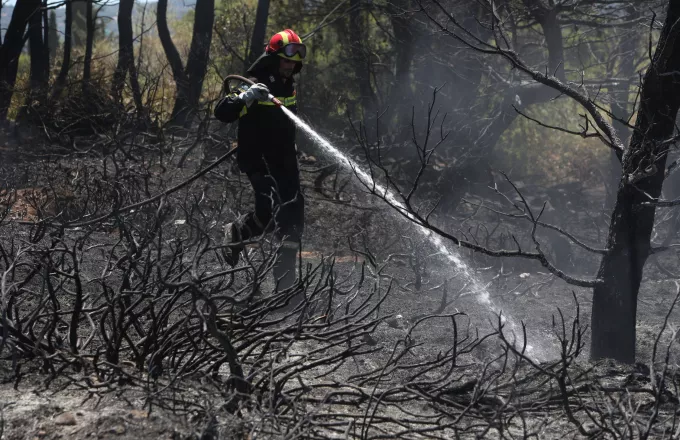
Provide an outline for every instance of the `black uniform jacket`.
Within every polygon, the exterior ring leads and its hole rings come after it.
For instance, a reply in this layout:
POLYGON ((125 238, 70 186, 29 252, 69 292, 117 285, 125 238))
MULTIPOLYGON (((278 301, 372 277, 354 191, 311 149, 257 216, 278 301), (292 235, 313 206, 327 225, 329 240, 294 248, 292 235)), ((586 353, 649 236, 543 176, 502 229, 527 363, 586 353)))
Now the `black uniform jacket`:
MULTIPOLYGON (((249 108, 238 96, 247 86, 233 91, 219 101, 215 109, 215 118, 227 123, 239 120, 237 161, 241 170, 248 174, 259 173, 281 175, 291 171, 297 173, 296 144, 296 127, 291 119, 273 103, 253 102, 249 108)), ((251 67, 250 73, 254 82, 265 84, 273 95, 279 99, 292 113, 297 113, 295 85, 292 77, 285 80, 277 74, 267 70, 252 71, 251 67)))

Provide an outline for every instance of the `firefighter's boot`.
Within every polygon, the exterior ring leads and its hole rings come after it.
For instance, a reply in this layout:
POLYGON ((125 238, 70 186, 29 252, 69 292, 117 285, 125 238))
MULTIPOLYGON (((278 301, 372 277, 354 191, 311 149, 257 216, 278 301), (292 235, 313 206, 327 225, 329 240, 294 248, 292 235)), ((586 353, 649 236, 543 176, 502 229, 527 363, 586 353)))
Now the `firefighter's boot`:
MULTIPOLYGON (((289 289, 294 286, 297 280, 297 269, 299 254, 299 247, 298 243, 289 241, 284 241, 278 251, 277 256, 277 261, 273 269, 277 291, 282 292, 289 289)), ((289 306, 295 306, 300 303, 304 296, 301 291, 294 297, 289 306)))
POLYGON ((226 225, 224 229, 225 234, 224 236, 222 254, 225 261, 228 264, 232 267, 234 267, 238 264, 240 253, 244 250, 244 246, 241 243, 241 236, 238 221, 226 225))

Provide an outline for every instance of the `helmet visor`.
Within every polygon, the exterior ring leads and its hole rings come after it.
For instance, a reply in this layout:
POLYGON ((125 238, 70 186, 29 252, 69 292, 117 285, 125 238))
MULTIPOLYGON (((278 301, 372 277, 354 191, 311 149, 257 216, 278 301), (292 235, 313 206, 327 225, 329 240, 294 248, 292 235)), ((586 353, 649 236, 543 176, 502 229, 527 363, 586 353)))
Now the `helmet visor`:
POLYGON ((283 54, 287 57, 292 58, 299 54, 299 59, 304 59, 306 55, 306 46, 301 43, 289 43, 283 47, 283 54))

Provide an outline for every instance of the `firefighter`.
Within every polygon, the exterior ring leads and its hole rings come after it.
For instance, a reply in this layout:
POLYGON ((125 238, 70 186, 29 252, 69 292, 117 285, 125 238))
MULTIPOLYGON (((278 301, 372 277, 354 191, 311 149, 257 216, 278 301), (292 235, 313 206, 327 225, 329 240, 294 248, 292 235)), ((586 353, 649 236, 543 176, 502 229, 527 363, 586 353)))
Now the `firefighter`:
POLYGON ((304 203, 300 188, 300 180, 295 139, 296 135, 296 126, 276 104, 269 100, 271 94, 292 112, 297 113, 295 84, 293 76, 301 70, 307 49, 293 30, 286 29, 271 38, 264 52, 246 72, 255 85, 242 84, 219 101, 215 109, 215 118, 228 123, 239 120, 237 162, 240 170, 248 176, 255 193, 255 210, 225 227, 225 260, 233 267, 238 263, 239 255, 243 248, 243 242, 267 232, 274 231, 281 242, 274 271, 280 291, 294 285, 296 277, 296 264, 304 222, 304 203))

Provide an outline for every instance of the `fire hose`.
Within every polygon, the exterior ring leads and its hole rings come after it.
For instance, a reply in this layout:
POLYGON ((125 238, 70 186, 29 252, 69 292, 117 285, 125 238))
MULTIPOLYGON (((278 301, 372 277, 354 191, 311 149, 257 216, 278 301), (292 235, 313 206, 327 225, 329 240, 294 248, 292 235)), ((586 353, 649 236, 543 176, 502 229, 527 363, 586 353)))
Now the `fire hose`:
MULTIPOLYGON (((238 80, 246 83, 250 85, 255 85, 255 83, 251 80, 242 76, 238 75, 229 75, 225 77, 225 82, 230 80, 231 79, 238 80)), ((271 94, 268 95, 268 100, 280 107, 283 105, 280 100, 279 100, 271 94)))
MULTIPOLYGON (((167 196, 190 184, 207 173, 215 168, 230 157, 236 152, 237 148, 233 148, 211 163, 205 168, 197 172, 182 182, 154 196, 142 201, 118 208, 108 213, 89 220, 56 224, 49 221, 42 220, 38 222, 16 220, 11 222, 13 223, 28 225, 40 225, 45 226, 49 225, 61 228, 71 228, 88 226, 105 220, 111 217, 133 210, 162 199, 167 196)), ((242 81, 252 86, 254 82, 240 75, 229 75, 225 78, 225 82, 231 79, 242 81)), ((283 104, 276 98, 269 93, 268 100, 280 107, 283 104)))

